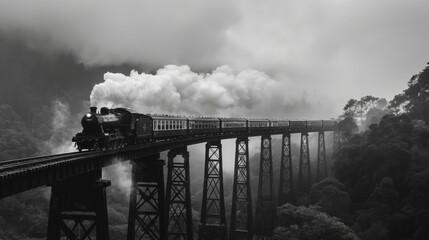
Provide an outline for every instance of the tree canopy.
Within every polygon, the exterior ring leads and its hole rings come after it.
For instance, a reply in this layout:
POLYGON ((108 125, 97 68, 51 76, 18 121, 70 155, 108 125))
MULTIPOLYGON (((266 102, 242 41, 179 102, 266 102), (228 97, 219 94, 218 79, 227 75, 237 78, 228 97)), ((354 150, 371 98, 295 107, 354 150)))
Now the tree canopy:
POLYGON ((419 73, 411 77, 408 83, 408 88, 401 93, 395 96, 393 100, 389 104, 389 108, 396 112, 407 112, 412 119, 419 119, 424 120, 427 124, 429 121, 429 64, 419 73))

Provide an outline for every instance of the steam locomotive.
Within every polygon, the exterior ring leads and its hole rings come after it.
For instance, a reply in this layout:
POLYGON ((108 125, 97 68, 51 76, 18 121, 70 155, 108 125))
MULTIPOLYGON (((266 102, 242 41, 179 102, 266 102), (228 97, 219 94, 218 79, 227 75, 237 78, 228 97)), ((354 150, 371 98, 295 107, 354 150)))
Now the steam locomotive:
POLYGON ((91 107, 90 112, 83 116, 81 123, 83 128, 82 132, 76 134, 72 140, 80 152, 85 149, 90 150, 104 150, 121 148, 127 145, 132 145, 171 139, 218 134, 241 133, 254 133, 270 131, 289 130, 319 129, 325 126, 333 126, 336 121, 297 121, 258 119, 224 118, 190 117, 157 115, 147 115, 138 113, 134 113, 125 108, 112 108, 102 107, 98 113, 96 107, 91 107))

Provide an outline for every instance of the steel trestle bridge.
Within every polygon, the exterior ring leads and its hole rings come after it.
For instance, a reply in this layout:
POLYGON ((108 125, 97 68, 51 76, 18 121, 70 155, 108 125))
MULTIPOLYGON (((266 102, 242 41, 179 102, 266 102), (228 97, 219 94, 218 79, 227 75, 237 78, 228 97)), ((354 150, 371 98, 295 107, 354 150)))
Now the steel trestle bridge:
POLYGON ((252 239, 257 236, 271 237, 275 226, 275 214, 276 206, 289 202, 295 202, 310 189, 313 175, 319 180, 327 176, 325 140, 325 132, 334 132, 334 149, 340 145, 341 137, 335 126, 307 126, 303 128, 288 128, 257 132, 221 133, 202 136, 181 138, 125 147, 106 151, 77 152, 5 161, 0 163, 0 199, 15 194, 44 185, 51 186, 51 197, 47 236, 49 240, 64 239, 109 239, 106 196, 106 189, 110 184, 110 180, 101 180, 101 168, 125 161, 131 161, 132 168, 129 216, 127 239, 193 239, 196 231, 193 227, 190 189, 189 156, 187 146, 206 142, 203 195, 198 239, 252 239), (225 212, 222 160, 222 139, 235 139, 236 143, 233 194, 231 210, 231 219, 228 233, 225 212), (253 213, 250 182, 248 138, 261 136, 261 156, 259 166, 259 182, 255 218, 253 213), (278 199, 274 199, 274 194, 271 140, 271 135, 282 135, 282 144, 280 178, 278 193, 278 199), (291 134, 301 134, 301 142, 299 166, 298 188, 294 189, 292 173, 291 134), (317 160, 316 174, 312 174, 310 164, 308 133, 318 133, 317 160), (165 161, 160 159, 159 152, 169 151, 167 164, 168 168, 166 186, 164 186, 164 169, 165 161), (175 156, 182 156, 181 160, 175 156))

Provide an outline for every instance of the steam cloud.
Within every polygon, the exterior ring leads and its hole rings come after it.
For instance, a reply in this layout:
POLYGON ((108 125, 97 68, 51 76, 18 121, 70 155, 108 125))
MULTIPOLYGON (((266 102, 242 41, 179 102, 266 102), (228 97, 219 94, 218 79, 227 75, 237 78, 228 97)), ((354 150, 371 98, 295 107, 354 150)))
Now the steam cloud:
POLYGON ((285 111, 298 102, 299 106, 308 104, 303 100, 298 101, 286 98, 286 90, 280 82, 272 79, 265 73, 254 70, 244 70, 235 74, 233 69, 228 66, 222 66, 207 74, 199 74, 194 72, 187 66, 168 65, 158 70, 155 75, 132 71, 129 76, 117 73, 105 73, 104 82, 94 86, 90 98, 92 106, 103 107, 127 107, 137 112, 146 113, 215 116, 235 117, 256 117, 285 118, 285 111))

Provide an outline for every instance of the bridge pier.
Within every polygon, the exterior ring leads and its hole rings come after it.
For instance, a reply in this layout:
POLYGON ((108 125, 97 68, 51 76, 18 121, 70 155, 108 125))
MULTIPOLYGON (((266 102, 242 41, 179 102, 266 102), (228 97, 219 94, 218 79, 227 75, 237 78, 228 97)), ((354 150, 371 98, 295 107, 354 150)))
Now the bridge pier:
POLYGON ((300 197, 304 196, 310 189, 311 185, 311 171, 309 150, 308 137, 308 132, 302 132, 301 135, 300 159, 299 164, 299 169, 298 188, 300 193, 300 197))
POLYGON ((190 184, 189 159, 189 153, 186 147, 177 149, 173 149, 168 152, 168 164, 167 187, 167 209, 168 213, 167 217, 168 231, 168 237, 171 239, 178 239, 185 240, 183 239, 193 240, 193 225, 191 201, 190 184), (183 158, 183 162, 179 162, 175 157, 180 154, 183 158))
POLYGON ((106 187, 110 186, 110 181, 106 180, 101 180, 101 169, 93 171, 56 183, 52 185, 51 194, 47 239, 50 240, 58 240, 65 235, 67 239, 102 239, 109 239, 108 226, 108 221, 106 197, 106 187))
POLYGON ((253 214, 250 181, 249 161, 248 138, 238 138, 236 141, 236 149, 235 160, 234 177, 233 190, 231 214, 231 221, 229 239, 245 239, 249 240, 253 239, 253 214))
POLYGON ((167 227, 165 207, 165 200, 163 170, 164 161, 159 159, 159 154, 155 154, 144 159, 135 161, 131 161, 132 167, 132 181, 130 195, 130 201, 127 240, 142 239, 159 239, 163 240, 167 239, 167 227))
POLYGON ((328 175, 327 169, 326 154, 325 142, 324 131, 319 131, 318 136, 318 149, 317 168, 317 180, 319 181, 327 177, 328 175))
POLYGON ((199 233, 199 240, 214 239, 226 239, 226 222, 224 198, 223 180, 222 157, 222 149, 221 140, 216 140, 218 141, 207 142, 206 147, 205 160, 204 181, 202 205, 199 233))
POLYGON ((279 189, 278 202, 279 207, 287 202, 293 202, 293 173, 291 153, 291 137, 290 133, 286 133, 282 135, 282 145, 280 173, 279 189))
POLYGON ((272 236, 273 234, 275 222, 275 207, 273 191, 273 175, 272 158, 271 139, 271 135, 263 135, 261 138, 261 152, 259 178, 258 194, 255 217, 255 235, 260 236, 272 236))

